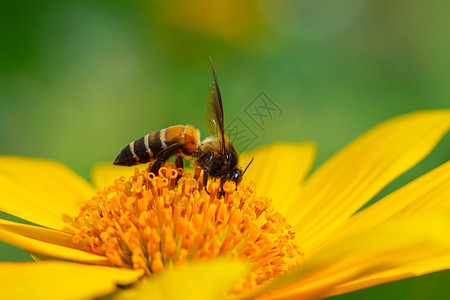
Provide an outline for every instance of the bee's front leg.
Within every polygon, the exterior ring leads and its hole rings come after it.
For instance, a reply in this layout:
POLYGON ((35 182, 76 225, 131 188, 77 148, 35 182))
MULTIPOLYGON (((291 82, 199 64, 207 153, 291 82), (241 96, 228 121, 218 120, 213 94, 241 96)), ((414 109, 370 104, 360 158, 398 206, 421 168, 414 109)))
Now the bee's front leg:
POLYGON ((228 178, 221 178, 220 181, 219 196, 219 198, 225 195, 225 193, 223 189, 223 187, 226 181, 228 181, 228 178))

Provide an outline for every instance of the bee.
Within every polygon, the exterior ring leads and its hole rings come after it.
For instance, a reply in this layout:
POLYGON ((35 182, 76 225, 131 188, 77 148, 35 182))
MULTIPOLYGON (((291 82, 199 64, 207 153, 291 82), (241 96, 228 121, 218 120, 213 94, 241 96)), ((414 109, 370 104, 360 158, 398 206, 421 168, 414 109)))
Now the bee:
POLYGON ((203 185, 207 194, 207 182, 210 177, 220 179, 220 190, 223 194, 223 186, 226 181, 233 181, 237 185, 241 182, 243 175, 253 160, 253 158, 243 172, 239 167, 239 156, 237 151, 231 141, 225 136, 223 107, 221 94, 213 62, 210 58, 214 81, 209 87, 207 91, 207 101, 206 124, 208 130, 211 136, 200 142, 200 134, 199 130, 190 125, 177 125, 150 133, 128 144, 118 155, 113 163, 115 165, 130 166, 151 162, 151 172, 158 175, 158 170, 171 157, 176 156, 175 163, 177 167, 183 167, 183 157, 195 158, 194 165, 198 166, 203 169, 203 185))

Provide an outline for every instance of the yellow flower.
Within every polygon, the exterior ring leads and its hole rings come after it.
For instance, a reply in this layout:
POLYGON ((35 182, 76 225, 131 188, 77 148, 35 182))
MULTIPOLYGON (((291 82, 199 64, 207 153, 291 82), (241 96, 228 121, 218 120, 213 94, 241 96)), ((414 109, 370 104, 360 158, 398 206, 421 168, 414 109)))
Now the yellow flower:
POLYGON ((168 164, 157 177, 145 170, 100 165, 93 170, 93 181, 95 188, 61 164, 47 160, 10 157, 0 157, 0 210, 41 226, 23 224, 0 220, 0 239, 28 251, 38 263, 0 263, 0 282, 2 296, 9 299, 32 295, 33 299, 73 299, 98 297, 110 294, 114 298, 188 299, 247 298, 270 299, 317 298, 340 294, 387 282, 447 269, 450 263, 450 162, 445 163, 363 210, 358 211, 383 188, 426 156, 450 129, 450 110, 438 110, 413 113, 384 122, 357 139, 330 159, 305 180, 314 159, 315 149, 312 144, 276 144, 242 154, 242 162, 256 157, 239 188, 230 183, 224 185, 225 197, 218 199, 218 182, 210 181, 208 185, 209 196, 203 189, 200 170, 185 173, 168 164))

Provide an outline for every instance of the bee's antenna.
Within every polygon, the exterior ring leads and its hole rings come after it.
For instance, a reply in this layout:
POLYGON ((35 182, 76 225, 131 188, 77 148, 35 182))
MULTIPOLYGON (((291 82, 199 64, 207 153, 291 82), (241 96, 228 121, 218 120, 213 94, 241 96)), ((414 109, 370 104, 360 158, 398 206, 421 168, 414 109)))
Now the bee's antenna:
POLYGON ((244 175, 246 171, 252 162, 253 162, 254 158, 253 156, 251 160, 243 172, 244 175))

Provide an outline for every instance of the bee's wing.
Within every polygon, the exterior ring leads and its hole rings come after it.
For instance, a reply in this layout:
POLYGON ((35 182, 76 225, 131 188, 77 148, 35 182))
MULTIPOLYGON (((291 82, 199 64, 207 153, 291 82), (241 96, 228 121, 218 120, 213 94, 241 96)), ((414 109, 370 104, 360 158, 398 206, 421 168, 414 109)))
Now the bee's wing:
POLYGON ((220 141, 222 153, 225 153, 225 134, 224 123, 223 108, 220 90, 218 84, 217 78, 212 60, 210 58, 214 77, 214 81, 212 85, 209 86, 207 93, 207 103, 206 120, 206 126, 210 134, 215 137, 220 141))

